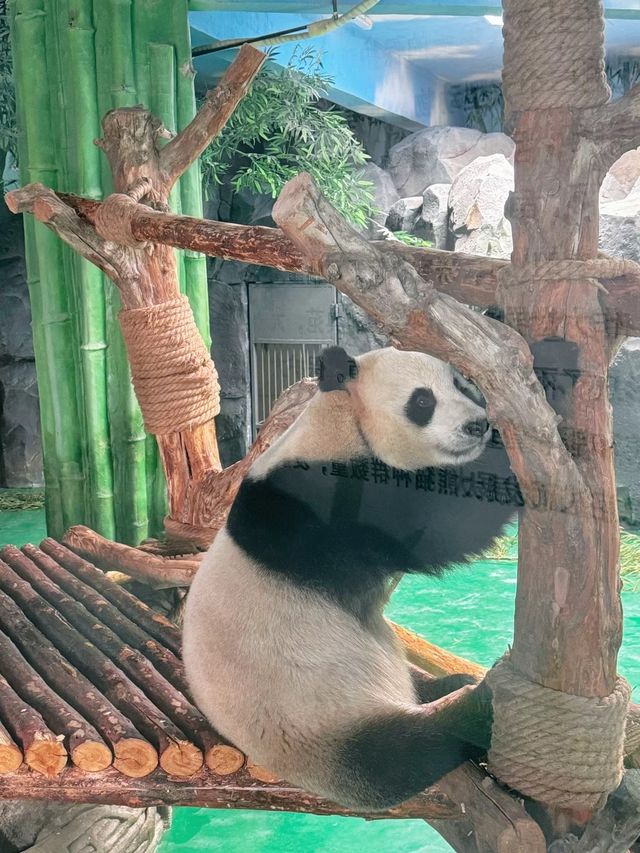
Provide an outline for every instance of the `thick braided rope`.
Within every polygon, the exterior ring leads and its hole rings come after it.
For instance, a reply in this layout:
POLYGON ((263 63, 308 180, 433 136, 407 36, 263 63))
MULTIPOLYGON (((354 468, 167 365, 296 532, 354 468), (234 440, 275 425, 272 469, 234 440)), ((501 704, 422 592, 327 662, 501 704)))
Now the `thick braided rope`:
POLYGON ((630 687, 624 679, 618 677, 614 692, 605 698, 581 697, 546 688, 523 677, 504 657, 487 675, 487 682, 493 693, 493 725, 491 747, 489 753, 489 770, 499 779, 521 793, 541 802, 561 807, 598 809, 621 781, 623 772, 623 752, 625 721, 630 697, 630 687))
POLYGON ((504 0, 504 64, 502 79, 506 105, 511 112, 559 107, 582 108, 600 105, 608 100, 610 92, 605 76, 603 63, 604 21, 602 5, 577 0, 504 0))
POLYGON ((603 278, 611 279, 627 275, 640 276, 640 264, 634 261, 608 257, 601 257, 592 259, 580 260, 576 259, 558 260, 552 260, 518 266, 510 264, 503 267, 496 272, 496 277, 501 284, 507 286, 529 282, 545 280, 597 280, 603 278))
POLYGON ((219 411, 219 390, 216 371, 198 330, 187 297, 181 296, 173 300, 148 307, 124 310, 118 315, 130 362, 134 386, 147 431, 157 435, 180 431, 211 420, 219 411))

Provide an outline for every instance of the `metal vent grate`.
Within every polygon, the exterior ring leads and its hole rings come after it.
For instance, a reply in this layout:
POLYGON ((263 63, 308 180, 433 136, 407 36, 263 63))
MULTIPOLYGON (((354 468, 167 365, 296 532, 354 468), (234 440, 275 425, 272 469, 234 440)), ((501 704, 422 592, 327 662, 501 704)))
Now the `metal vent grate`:
POLYGON ((286 388, 303 378, 317 376, 317 358, 326 344, 320 343, 255 343, 254 348, 254 408, 256 428, 259 429, 275 401, 286 388))
POLYGON ((317 375, 317 358, 324 347, 337 343, 336 290, 327 283, 305 280, 282 283, 251 283, 248 288, 250 331, 252 403, 252 423, 254 437, 276 400, 286 388, 303 378, 317 375))

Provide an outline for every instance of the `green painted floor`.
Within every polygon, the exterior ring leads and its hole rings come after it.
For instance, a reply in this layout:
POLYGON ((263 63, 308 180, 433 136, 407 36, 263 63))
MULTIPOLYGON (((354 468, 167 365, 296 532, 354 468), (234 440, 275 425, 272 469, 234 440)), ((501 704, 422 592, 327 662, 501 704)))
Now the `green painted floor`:
MULTIPOLYGON (((160 853, 312 853, 442 853, 452 849, 422 821, 378 821, 369 823, 356 818, 335 818, 242 811, 222 811, 175 808, 172 829, 164 836, 160 853)), ((463 656, 489 666, 501 655, 511 640, 516 575, 515 562, 478 562, 472 566, 449 574, 440 581, 415 576, 405 578, 395 593, 388 609, 389 617, 463 656)), ((627 588, 623 593, 625 635, 620 658, 620 671, 633 684, 635 702, 640 700, 640 593, 627 588)), ((0 513, 0 543, 22 544, 27 541, 37 541, 45 535, 43 511, 0 513)))

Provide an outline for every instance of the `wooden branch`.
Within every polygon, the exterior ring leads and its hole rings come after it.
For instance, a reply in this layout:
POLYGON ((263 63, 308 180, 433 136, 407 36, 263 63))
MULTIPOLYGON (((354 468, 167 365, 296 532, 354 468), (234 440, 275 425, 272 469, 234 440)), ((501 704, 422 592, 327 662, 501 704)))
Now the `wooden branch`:
POLYGON ((182 662, 177 656, 149 635, 92 587, 80 580, 64 568, 50 556, 32 545, 25 545, 22 550, 26 557, 30 560, 53 582, 75 600, 82 603, 94 616, 111 629, 128 645, 145 655, 158 671, 185 695, 190 694, 182 662))
POLYGON ((476 663, 459 657, 433 644, 411 631, 389 620, 390 625, 402 643, 408 661, 434 676, 439 677, 456 673, 467 673, 482 679, 486 673, 486 668, 476 663))
POLYGON ((160 764, 166 772, 176 776, 186 777, 196 772, 203 762, 202 752, 188 740, 180 729, 155 707, 148 697, 103 654, 64 619, 4 562, 0 561, 0 587, 18 604, 33 623, 66 657, 75 666, 96 685, 107 699, 120 709, 158 750, 160 755, 160 764))
POLYGON ((0 777, 0 799, 18 799, 130 805, 138 808, 163 805, 221 808, 259 809, 336 816, 355 816, 370 819, 436 819, 445 820, 459 816, 461 808, 437 788, 430 789, 396 809, 366 814, 360 814, 282 784, 269 785, 257 784, 244 772, 239 778, 221 785, 207 773, 202 773, 187 781, 175 782, 159 772, 136 783, 122 777, 111 769, 91 776, 72 769, 66 772, 63 780, 47 780, 22 771, 0 777))
POLYGON ((249 87, 268 55, 246 43, 241 48, 238 54, 214 90, 208 92, 204 103, 192 121, 173 139, 160 152, 160 166, 167 176, 167 185, 170 189, 184 172, 199 156, 224 127, 239 103, 246 94, 249 87))
POLYGON ((206 530, 200 529, 199 547, 208 547, 219 530, 224 526, 229 511, 243 478, 253 463, 295 420, 315 393, 317 387, 315 381, 303 379, 284 391, 272 408, 255 441, 244 458, 233 465, 219 472, 212 471, 205 475, 196 483, 192 484, 186 494, 182 512, 178 517, 182 522, 193 523, 196 518, 201 525, 206 525, 206 530))
POLYGON ((598 156, 602 159, 598 165, 603 177, 606 172, 622 154, 640 145, 640 84, 636 84, 620 98, 607 104, 582 111, 580 118, 579 132, 583 140, 595 144, 598 156))
MULTIPOLYGON (((437 677, 445 676, 457 673, 467 673, 482 679, 486 673, 486 668, 472 661, 461 658, 429 642, 419 635, 388 620, 394 631, 402 643, 408 661, 425 672, 437 677)), ((632 703, 629 708, 626 724, 624 750, 626 767, 635 769, 640 768, 640 705, 632 703)))
MULTIPOLYGON (((122 204, 121 212, 132 239, 142 243, 148 241, 200 252, 204 254, 294 272, 310 272, 310 267, 302 254, 280 229, 262 226, 249 226, 177 215, 154 210, 142 204, 122 204)), ((411 263, 422 276, 434 281, 437 288, 467 303, 483 307, 495 304, 497 283, 496 272, 508 264, 505 260, 427 248, 411 247, 399 241, 373 241, 374 245, 411 263)), ((59 197, 82 217, 94 225, 101 202, 67 193, 60 193, 59 197)))
MULTIPOLYGON (((112 197, 132 241, 149 242, 200 252, 209 255, 294 272, 313 272, 312 268, 297 247, 277 228, 239 225, 165 213, 120 197, 112 197)), ((425 248, 411 247, 397 241, 372 241, 372 245, 391 255, 412 265, 421 277, 432 283, 437 290, 467 304, 487 308, 497 304, 497 284, 496 273, 507 265, 505 260, 425 248)), ((608 293, 602 295, 611 328, 616 335, 640 335, 640 279, 632 274, 602 281, 608 293)), ((77 212, 82 219, 94 225, 101 202, 61 192, 57 197, 77 212)), ((7 195, 8 201, 19 211, 33 211, 33 198, 44 189, 48 195, 53 192, 39 185, 30 185, 7 195), (28 191, 27 196, 14 196, 28 191)), ((131 272, 126 265, 117 275, 130 280, 131 272)), ((70 231, 68 243, 74 237, 70 231)))
POLYGON ((32 708, 40 714, 48 726, 58 734, 64 735, 69 755, 73 763, 83 770, 93 772, 103 770, 111 765, 113 759, 111 751, 91 723, 79 715, 77 711, 56 693, 29 664, 16 647, 4 633, 0 633, 0 674, 21 696, 32 708))
POLYGON ((199 566, 198 561, 156 557, 132 547, 108 540, 83 525, 75 525, 68 530, 62 540, 64 545, 105 570, 119 570, 141 581, 157 588, 189 585, 199 566))
POLYGON ((0 714, 4 722, 11 728, 23 750, 25 763, 33 770, 43 775, 50 777, 59 775, 67 764, 67 752, 62 741, 48 727, 40 714, 26 703, 13 689, 4 677, 0 675, 0 714))
POLYGON ((181 652, 181 634, 178 628, 165 617, 154 611, 134 595, 110 581, 102 571, 53 539, 47 538, 40 545, 41 549, 56 560, 70 572, 84 582, 100 592, 109 601, 123 613, 140 626, 156 640, 180 658, 181 652))
POLYGON ((287 183, 274 207, 273 216, 282 229, 306 256, 317 274, 322 275, 366 311, 389 337, 403 348, 422 350, 449 362, 476 381, 486 397, 488 418, 499 428, 525 499, 532 505, 540 505, 543 489, 555 497, 557 510, 579 511, 590 499, 576 468, 556 429, 558 418, 546 401, 543 391, 532 371, 532 357, 524 341, 515 331, 466 308, 419 277, 414 268, 387 255, 365 241, 344 220, 322 195, 309 175, 304 172, 287 183))
POLYGON ((126 274, 123 254, 116 244, 102 239, 93 227, 51 189, 41 184, 34 183, 7 193, 5 197, 6 204, 13 213, 31 212, 36 219, 49 227, 62 240, 84 258, 90 261, 115 281, 122 279, 126 274))
POLYGON ((547 847, 543 832, 535 821, 526 811, 521 801, 514 798, 496 784, 493 780, 471 763, 467 763, 446 777, 438 784, 446 794, 460 803, 463 814, 459 819, 450 821, 428 820, 431 824, 455 850, 461 853, 541 853, 546 853, 547 847))

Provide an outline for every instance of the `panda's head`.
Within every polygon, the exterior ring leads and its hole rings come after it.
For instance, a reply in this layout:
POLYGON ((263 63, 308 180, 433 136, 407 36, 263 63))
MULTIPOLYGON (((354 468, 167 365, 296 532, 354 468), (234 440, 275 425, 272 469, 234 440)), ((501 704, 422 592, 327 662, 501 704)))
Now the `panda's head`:
POLYGON ((460 465, 475 460, 483 451, 491 434, 481 396, 478 391, 448 364, 426 354, 386 348, 369 352, 355 359, 350 359, 342 349, 332 348, 323 360, 323 374, 320 378, 320 389, 327 391, 344 389, 351 399, 360 430, 373 454, 389 465, 406 470, 415 470, 423 467, 460 465))

